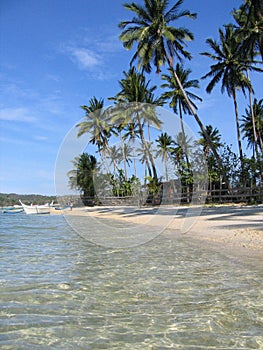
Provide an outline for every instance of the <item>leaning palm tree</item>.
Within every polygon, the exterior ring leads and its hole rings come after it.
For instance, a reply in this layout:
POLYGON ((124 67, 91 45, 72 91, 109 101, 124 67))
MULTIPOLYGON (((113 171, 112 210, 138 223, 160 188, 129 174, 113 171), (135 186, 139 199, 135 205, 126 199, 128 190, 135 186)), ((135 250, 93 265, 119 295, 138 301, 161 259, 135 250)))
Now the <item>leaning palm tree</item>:
POLYGON ((109 114, 104 108, 104 100, 102 99, 98 100, 95 96, 89 100, 89 105, 84 105, 80 107, 85 111, 85 120, 76 125, 79 129, 77 136, 79 137, 86 133, 90 134, 89 142, 96 145, 99 153, 105 154, 105 150, 108 149, 108 140, 111 135, 112 131, 109 114))
MULTIPOLYGON (((173 74, 195 119, 201 130, 206 136, 209 143, 209 135, 207 135, 205 128, 197 114, 195 109, 184 90, 180 80, 175 71, 173 66, 175 58, 180 60, 183 58, 191 59, 190 53, 185 50, 186 41, 193 40, 193 34, 186 28, 177 28, 171 25, 171 22, 187 17, 192 19, 196 18, 196 14, 187 10, 181 11, 180 8, 184 0, 179 0, 168 10, 169 0, 144 0, 144 6, 133 3, 123 5, 126 9, 135 13, 133 20, 120 22, 119 27, 123 30, 119 38, 123 42, 123 46, 128 50, 132 49, 134 43, 137 43, 137 49, 131 61, 131 65, 137 59, 139 67, 147 72, 151 72, 152 64, 156 67, 156 72, 160 74, 161 67, 167 63, 173 74)), ((211 148, 219 164, 222 166, 221 159, 211 143, 211 148)))
POLYGON ((207 43, 214 53, 204 52, 200 54, 204 55, 212 59, 217 62, 210 67, 210 71, 201 78, 203 79, 208 78, 212 78, 206 89, 209 94, 221 79, 221 89, 222 93, 226 90, 228 95, 233 98, 234 103, 236 123, 239 152, 241 163, 243 162, 243 152, 242 148, 240 127, 237 101, 236 94, 237 90, 241 89, 244 94, 246 89, 253 90, 249 79, 245 74, 247 70, 260 70, 251 63, 247 61, 247 56, 243 55, 240 49, 240 44, 236 39, 234 28, 231 24, 225 27, 225 31, 219 29, 220 42, 218 43, 210 38, 206 40, 207 43))

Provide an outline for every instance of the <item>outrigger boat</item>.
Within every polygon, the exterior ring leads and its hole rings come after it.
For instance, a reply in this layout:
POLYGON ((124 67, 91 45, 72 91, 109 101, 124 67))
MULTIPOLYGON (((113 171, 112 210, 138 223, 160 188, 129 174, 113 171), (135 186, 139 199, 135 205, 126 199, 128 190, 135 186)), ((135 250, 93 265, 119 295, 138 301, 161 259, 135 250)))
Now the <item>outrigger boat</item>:
POLYGON ((20 201, 21 204, 26 214, 50 214, 50 207, 49 203, 48 203, 44 205, 26 205, 20 201))
POLYGON ((9 214, 15 214, 23 212, 24 210, 22 206, 20 207, 16 206, 18 207, 13 206, 15 207, 8 207, 3 209, 2 212, 2 213, 9 214))

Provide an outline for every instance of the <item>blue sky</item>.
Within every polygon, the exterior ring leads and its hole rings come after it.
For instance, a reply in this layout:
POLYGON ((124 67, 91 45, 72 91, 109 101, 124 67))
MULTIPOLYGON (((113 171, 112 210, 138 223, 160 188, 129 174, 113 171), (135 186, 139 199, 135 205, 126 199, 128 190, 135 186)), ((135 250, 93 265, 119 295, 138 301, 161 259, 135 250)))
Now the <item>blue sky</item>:
MULTIPOLYGON (((123 1, 117 0, 42 0, 2 0, 0 6, 0 143, 0 192, 55 194, 54 179, 54 172, 57 154, 64 137, 84 115, 79 106, 87 104, 89 99, 94 96, 106 98, 113 96, 119 91, 118 80, 122 78, 122 72, 128 69, 132 52, 127 52, 117 38, 119 34, 118 23, 129 18, 131 14, 122 7, 123 1)), ((224 1, 192 0, 185 0, 183 7, 199 14, 197 20, 179 23, 187 26, 195 34, 195 42, 189 43, 188 50, 194 55, 192 60, 184 65, 192 70, 191 79, 198 79, 208 71, 211 61, 198 53, 209 50, 205 42, 208 37, 217 38, 218 28, 232 20, 231 10, 240 6, 241 0, 224 1)), ((221 95, 219 85, 210 96, 204 91, 208 81, 200 81, 201 88, 195 92, 204 99, 199 106, 199 115, 204 124, 211 124, 218 127, 224 141, 232 145, 236 152, 236 135, 233 102, 227 95, 221 95)), ((262 98, 262 86, 259 74, 253 74, 252 78, 257 98, 262 98)), ((193 131, 197 132, 198 128, 191 116, 184 119, 193 131)), ((239 94, 239 106, 241 115, 248 102, 239 94)), ((153 72, 149 77, 154 84, 160 85, 160 78, 153 72)))

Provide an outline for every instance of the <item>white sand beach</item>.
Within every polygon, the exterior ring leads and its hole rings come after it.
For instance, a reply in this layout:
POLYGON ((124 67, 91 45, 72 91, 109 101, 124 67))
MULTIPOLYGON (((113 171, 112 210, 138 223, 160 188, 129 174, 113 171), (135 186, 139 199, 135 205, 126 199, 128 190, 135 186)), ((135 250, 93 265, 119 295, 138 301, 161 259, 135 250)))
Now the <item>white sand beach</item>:
POLYGON ((238 254, 255 256, 263 260, 263 205, 252 206, 244 205, 217 205, 215 206, 193 207, 177 207, 177 208, 161 206, 160 208, 144 207, 93 207, 75 208, 71 211, 64 211, 63 215, 89 216, 120 221, 126 223, 143 224, 153 226, 159 226, 163 234, 169 235, 186 236, 192 239, 217 246, 221 249, 229 249, 238 254))

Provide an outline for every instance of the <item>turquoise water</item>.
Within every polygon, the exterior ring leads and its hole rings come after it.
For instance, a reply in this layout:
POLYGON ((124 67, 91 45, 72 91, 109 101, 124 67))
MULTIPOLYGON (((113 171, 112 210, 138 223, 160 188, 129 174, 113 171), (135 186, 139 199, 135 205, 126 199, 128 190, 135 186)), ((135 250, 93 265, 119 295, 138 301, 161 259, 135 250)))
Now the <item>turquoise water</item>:
POLYGON ((263 349, 263 275, 262 262, 257 264, 202 247, 184 238, 174 238, 164 233, 148 243, 137 247, 124 249, 107 249, 90 243, 75 233, 67 224, 62 216, 28 216, 24 214, 10 215, 1 214, 0 255, 1 259, 0 276, 0 349, 11 349, 158 349, 263 349))

